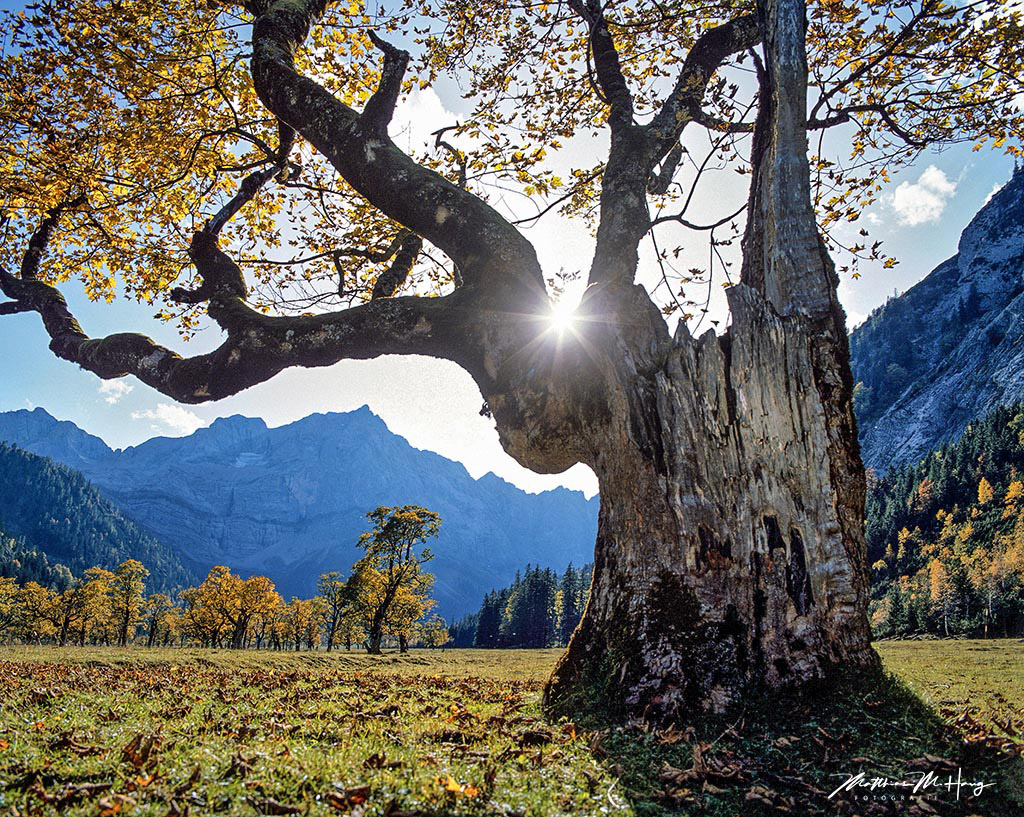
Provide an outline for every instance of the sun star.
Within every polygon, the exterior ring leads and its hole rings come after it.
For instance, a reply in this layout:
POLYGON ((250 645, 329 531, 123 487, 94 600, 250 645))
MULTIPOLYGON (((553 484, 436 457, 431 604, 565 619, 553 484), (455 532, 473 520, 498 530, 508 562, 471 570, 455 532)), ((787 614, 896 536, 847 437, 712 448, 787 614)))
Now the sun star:
POLYGON ((551 311, 548 317, 549 325, 549 330, 561 337, 568 331, 574 331, 577 321, 577 317, 575 311, 575 305, 569 302, 563 301, 553 301, 551 305, 551 311))

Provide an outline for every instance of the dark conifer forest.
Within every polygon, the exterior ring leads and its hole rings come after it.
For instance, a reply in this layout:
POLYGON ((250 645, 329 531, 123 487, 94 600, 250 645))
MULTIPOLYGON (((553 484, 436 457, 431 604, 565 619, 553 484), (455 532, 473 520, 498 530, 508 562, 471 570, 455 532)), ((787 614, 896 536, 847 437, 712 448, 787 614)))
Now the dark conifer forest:
POLYGON ((467 616, 452 624, 449 628, 453 647, 509 648, 536 648, 564 646, 579 622, 589 594, 592 565, 576 569, 571 563, 561 576, 550 569, 527 565, 510 586, 492 591, 485 596, 478 612, 467 616))
POLYGON ((53 563, 63 565, 76 576, 92 566, 112 569, 127 559, 138 559, 151 571, 150 586, 160 592, 175 593, 189 584, 193 578, 176 554, 127 518, 76 470, 10 445, 0 443, 0 529, 8 538, 21 541, 3 545, 0 551, 0 575, 31 581, 61 589, 66 580, 50 574, 53 563))

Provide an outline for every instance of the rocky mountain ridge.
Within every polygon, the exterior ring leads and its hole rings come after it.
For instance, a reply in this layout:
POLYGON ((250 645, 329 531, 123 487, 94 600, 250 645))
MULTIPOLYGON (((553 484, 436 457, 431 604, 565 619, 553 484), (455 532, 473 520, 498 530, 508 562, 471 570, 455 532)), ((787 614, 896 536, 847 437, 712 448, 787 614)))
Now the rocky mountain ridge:
POLYGON ((919 459, 938 446, 959 436, 971 421, 1001 406, 1024 400, 1024 169, 1017 169, 1009 182, 978 212, 961 235, 957 254, 943 263, 913 287, 873 312, 866 322, 851 332, 851 363, 857 385, 856 404, 863 458, 867 466, 883 472, 895 464, 919 459))

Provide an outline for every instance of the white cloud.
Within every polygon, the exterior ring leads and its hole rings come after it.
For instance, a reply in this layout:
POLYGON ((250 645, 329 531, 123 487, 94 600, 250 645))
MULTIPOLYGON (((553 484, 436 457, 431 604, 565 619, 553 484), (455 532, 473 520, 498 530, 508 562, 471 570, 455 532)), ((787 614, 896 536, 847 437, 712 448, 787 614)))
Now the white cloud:
POLYGON ((921 174, 917 182, 902 182, 891 195, 890 205, 896 213, 899 223, 906 226, 914 226, 936 221, 940 218, 949 200, 956 192, 957 183, 949 180, 945 173, 933 165, 929 165, 921 174))
POLYGON ((403 150, 419 155, 426 149, 434 152, 434 138, 431 134, 444 127, 457 124, 460 120, 455 114, 447 109, 436 92, 431 88, 423 89, 415 88, 410 95, 402 99, 397 106, 389 128, 393 141, 403 150))
POLYGON ((182 436, 190 434, 208 424, 192 412, 179 406, 166 403, 159 403, 156 408, 131 413, 132 419, 139 420, 151 420, 153 429, 157 431, 168 431, 182 436))
POLYGON ((105 380, 100 383, 99 388, 99 392, 104 398, 107 403, 112 405, 118 403, 135 388, 130 384, 123 380, 119 379, 117 380, 105 380))
POLYGON ((1001 189, 1002 185, 998 183, 995 183, 992 189, 986 197, 984 201, 985 204, 988 204, 995 194, 1001 189))
POLYGON ((864 322, 868 316, 853 309, 846 309, 847 315, 846 323, 847 331, 850 331, 864 322))

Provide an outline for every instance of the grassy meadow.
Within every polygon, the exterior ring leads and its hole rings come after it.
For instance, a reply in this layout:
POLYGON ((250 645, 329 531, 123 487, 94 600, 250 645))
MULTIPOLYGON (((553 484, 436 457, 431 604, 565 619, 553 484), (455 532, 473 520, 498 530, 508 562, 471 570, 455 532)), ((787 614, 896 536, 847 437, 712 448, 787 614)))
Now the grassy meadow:
POLYGON ((892 679, 848 677, 839 686, 765 706, 755 699, 728 719, 707 722, 698 730, 544 721, 539 706, 541 688, 560 651, 415 651, 409 655, 237 652, 223 650, 0 647, 0 814, 173 815, 337 814, 424 817, 431 815, 605 815, 913 814, 1019 815, 1024 737, 1024 642, 922 641, 877 644, 892 679), (906 778, 908 771, 934 769, 945 777, 963 765, 965 778, 995 783, 976 797, 939 790, 927 798, 857 800, 828 794, 850 773, 906 778))

